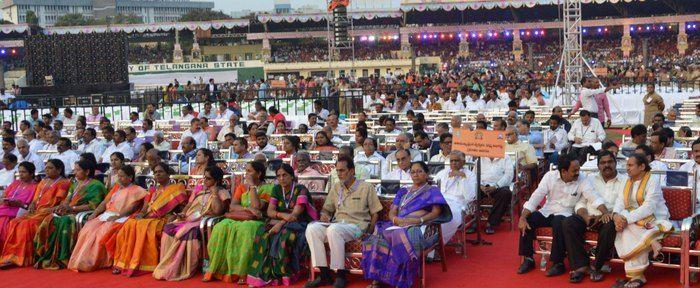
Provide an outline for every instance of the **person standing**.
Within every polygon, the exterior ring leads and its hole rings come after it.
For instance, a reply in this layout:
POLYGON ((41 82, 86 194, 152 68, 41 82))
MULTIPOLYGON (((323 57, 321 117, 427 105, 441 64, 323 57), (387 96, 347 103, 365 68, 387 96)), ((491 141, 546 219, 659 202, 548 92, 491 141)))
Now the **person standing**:
POLYGON ((644 110, 644 125, 648 126, 652 124, 653 118, 657 113, 662 113, 665 108, 665 105, 663 99, 655 90, 655 83, 649 83, 646 85, 647 93, 643 98, 644 110))

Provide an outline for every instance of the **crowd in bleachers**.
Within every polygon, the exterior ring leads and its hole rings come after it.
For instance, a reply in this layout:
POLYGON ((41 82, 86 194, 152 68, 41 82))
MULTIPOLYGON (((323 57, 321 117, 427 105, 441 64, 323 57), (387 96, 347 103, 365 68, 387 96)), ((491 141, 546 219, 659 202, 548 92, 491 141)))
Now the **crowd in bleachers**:
POLYGON ((173 48, 168 44, 163 44, 159 42, 155 47, 148 46, 134 45, 130 45, 129 50, 128 62, 132 64, 145 64, 168 63, 172 63, 173 52, 173 48))

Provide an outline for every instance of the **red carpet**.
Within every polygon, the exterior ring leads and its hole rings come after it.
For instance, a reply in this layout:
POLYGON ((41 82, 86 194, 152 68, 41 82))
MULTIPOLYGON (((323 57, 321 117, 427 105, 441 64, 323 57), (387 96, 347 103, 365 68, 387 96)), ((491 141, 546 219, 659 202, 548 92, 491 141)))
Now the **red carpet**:
MULTIPOLYGON (((428 264, 428 286, 433 288, 452 287, 529 287, 533 288, 556 287, 611 287, 616 278, 624 277, 621 264, 613 264, 613 275, 608 275, 603 283, 593 283, 586 279, 582 284, 574 285, 568 283, 568 275, 551 278, 544 277, 544 273, 538 269, 524 275, 517 275, 515 272, 519 263, 517 252, 517 232, 501 231, 496 234, 485 238, 494 244, 490 246, 469 246, 467 252, 468 259, 464 259, 454 253, 454 248, 448 247, 446 252, 448 256, 448 272, 441 272, 439 264, 428 264)), ((64 288, 99 287, 241 287, 245 287, 234 284, 218 282, 204 283, 200 281, 201 275, 183 282, 170 282, 158 281, 147 275, 134 278, 126 278, 112 275, 110 270, 88 273, 78 273, 64 270, 58 271, 36 270, 32 268, 19 268, 0 272, 3 287, 41 287, 64 288)), ((677 270, 658 268, 652 268, 646 272, 650 284, 644 287, 679 287, 677 270)), ((370 283, 354 275, 350 280, 354 284, 349 287, 364 287, 370 283)), ((304 283, 299 283, 293 287, 299 287, 304 283)))

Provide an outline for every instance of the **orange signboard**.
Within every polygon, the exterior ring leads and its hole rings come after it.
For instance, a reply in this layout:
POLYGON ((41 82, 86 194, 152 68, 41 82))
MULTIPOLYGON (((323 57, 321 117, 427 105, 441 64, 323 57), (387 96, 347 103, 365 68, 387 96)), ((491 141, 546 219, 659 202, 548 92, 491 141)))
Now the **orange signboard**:
POLYGON ((466 128, 459 128, 454 131, 453 136, 453 142, 452 149, 459 151, 471 156, 478 157, 501 158, 505 158, 505 131, 476 130, 472 131, 466 128))

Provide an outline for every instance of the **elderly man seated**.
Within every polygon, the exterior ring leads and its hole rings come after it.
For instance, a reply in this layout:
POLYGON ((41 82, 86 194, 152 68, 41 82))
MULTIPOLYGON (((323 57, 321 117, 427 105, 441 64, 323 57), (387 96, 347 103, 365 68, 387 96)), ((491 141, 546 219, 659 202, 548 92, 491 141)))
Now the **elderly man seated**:
POLYGON ((367 137, 363 144, 363 151, 354 156, 354 162, 359 165, 357 172, 357 178, 364 180, 369 179, 373 177, 380 178, 387 164, 385 158, 380 155, 376 150, 377 146, 377 142, 375 138, 367 137), (371 163, 376 161, 376 164, 371 163))
POLYGON ((384 169, 383 173, 387 174, 391 171, 388 171, 388 165, 396 161, 396 151, 404 149, 410 153, 411 161, 423 161, 423 154, 419 150, 412 148, 413 144, 413 135, 409 133, 401 133, 396 137, 394 151, 386 157, 386 163, 388 164, 384 169))
POLYGON ((298 183, 305 186, 311 192, 325 192, 326 181, 322 179, 304 179, 304 177, 323 177, 324 175, 319 172, 315 169, 311 167, 311 159, 310 154, 306 151, 300 151, 296 153, 296 159, 297 168, 296 175, 300 178, 298 183))
POLYGON ((513 127, 509 126, 506 130, 506 153, 515 153, 517 158, 516 164, 520 166, 522 170, 523 169, 532 169, 537 167, 538 160, 536 154, 534 147, 528 143, 519 141, 517 134, 513 127))
POLYGON ((669 219, 669 212, 662 194, 661 185, 650 173, 651 167, 646 157, 639 154, 632 154, 627 161, 627 173, 629 178, 624 185, 622 190, 618 192, 614 208, 614 214, 613 218, 617 233, 615 244, 618 256, 624 260, 624 267, 628 280, 623 280, 618 287, 635 288, 643 286, 647 281, 643 273, 649 265, 649 253, 653 252, 654 259, 659 254, 662 247, 658 241, 663 238, 664 234, 674 229, 669 219))
POLYGON ((397 162, 397 167, 384 176, 383 179, 388 180, 411 180, 410 173, 411 159, 408 150, 401 149, 396 151, 395 155, 397 162))
POLYGON ((440 189, 451 210, 453 216, 450 222, 442 224, 443 239, 445 243, 449 242, 456 232, 458 227, 462 225, 462 211, 465 211, 476 198, 476 175, 465 166, 466 160, 465 154, 460 151, 451 151, 449 154, 449 167, 438 172, 434 179, 439 185, 440 189))
POLYGON ((583 199, 587 200, 603 214, 608 214, 604 201, 599 197, 591 183, 584 175, 579 175, 580 166, 578 161, 573 155, 564 154, 559 156, 559 164, 556 171, 547 172, 542 179, 537 188, 528 201, 524 204, 522 213, 518 225, 520 231, 519 246, 519 255, 524 258, 518 270, 518 274, 526 273, 535 268, 533 244, 536 230, 542 227, 551 227, 553 236, 550 258, 553 264, 547 271, 546 276, 557 276, 565 273, 564 258, 566 254, 565 238, 562 227, 565 219, 573 214, 576 206, 583 199), (547 201, 538 209, 543 200, 547 201))
POLYGON ((586 110, 581 110, 579 114, 581 117, 574 122, 571 129, 568 134, 569 140, 573 142, 572 147, 572 152, 576 154, 580 163, 585 163, 587 154, 593 154, 599 147, 605 139, 606 135, 603 127, 598 119, 591 117, 591 113, 586 110))
POLYGON ((304 287, 317 287, 331 285, 331 274, 334 269, 336 277, 332 287, 346 287, 347 283, 346 276, 348 272, 345 268, 345 243, 358 238, 364 233, 371 234, 378 219, 378 214, 383 208, 373 186, 354 177, 354 164, 348 154, 338 158, 336 165, 337 174, 340 181, 332 186, 321 210, 319 222, 310 223, 306 230, 306 238, 308 242, 313 267, 319 268, 320 272, 319 277, 306 283, 304 287), (326 255, 325 242, 329 243, 330 251, 330 267, 326 255))
POLYGON ((178 172, 181 174, 189 174, 189 163, 191 159, 195 158, 197 150, 196 149, 196 143, 193 137, 185 137, 181 143, 182 147, 182 152, 172 155, 172 161, 178 163, 180 168, 178 172))
MULTIPOLYGON (((562 224, 565 243, 571 269, 570 283, 578 283, 582 281, 585 274, 589 274, 591 281, 596 282, 602 281, 604 276, 601 270, 611 256, 616 234, 614 221, 611 213, 603 214, 595 207, 593 202, 587 201, 579 202, 575 207, 576 214, 566 218, 562 224), (593 266, 589 267, 590 259, 585 246, 585 233, 587 229, 598 232, 597 244, 595 251, 595 261, 593 266)), ((612 211, 618 196, 627 180, 627 176, 617 173, 617 161, 613 152, 602 150, 597 157, 597 164, 598 172, 588 177, 591 181, 593 187, 603 201, 608 211, 612 211)))

